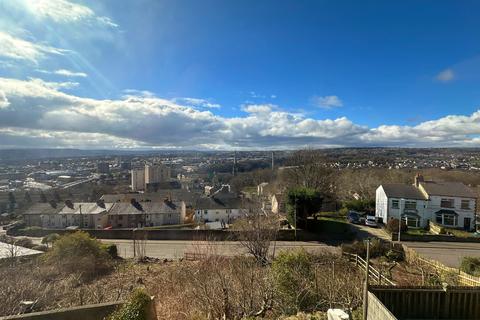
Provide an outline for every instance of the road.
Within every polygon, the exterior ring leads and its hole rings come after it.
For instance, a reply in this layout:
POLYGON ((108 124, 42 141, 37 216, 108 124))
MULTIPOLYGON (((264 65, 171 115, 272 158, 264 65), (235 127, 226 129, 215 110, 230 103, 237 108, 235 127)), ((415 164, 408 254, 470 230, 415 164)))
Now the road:
POLYGON ((440 262, 449 267, 458 268, 463 257, 468 256, 480 257, 480 243, 467 243, 445 242, 403 242, 404 244, 413 249, 423 256, 440 262))
POLYGON ((352 229, 356 232, 356 239, 361 240, 369 238, 379 238, 390 242, 390 238, 388 234, 381 228, 377 228, 371 227, 364 225, 355 224, 351 224, 352 229))
MULTIPOLYGON (((206 253, 230 256, 246 254, 246 252, 239 242, 229 241, 218 241, 214 242, 200 241, 149 240, 146 245, 146 256, 163 259, 176 259, 184 257, 185 252, 194 253, 206 253)), ((278 241, 274 244, 271 244, 270 250, 277 252, 302 248, 309 252, 315 253, 318 252, 325 252, 338 253, 340 248, 320 243, 312 242, 302 242, 278 241)), ((125 258, 129 258, 133 257, 133 240, 107 239, 100 240, 105 243, 113 243, 117 245, 119 255, 125 258)))

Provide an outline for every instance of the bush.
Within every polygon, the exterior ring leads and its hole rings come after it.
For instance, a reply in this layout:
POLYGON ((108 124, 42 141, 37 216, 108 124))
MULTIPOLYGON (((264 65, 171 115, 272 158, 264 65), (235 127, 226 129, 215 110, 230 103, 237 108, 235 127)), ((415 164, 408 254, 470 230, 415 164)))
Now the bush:
POLYGON ((46 262, 51 264, 58 268, 58 272, 69 273, 76 273, 85 278, 91 278, 97 275, 105 273, 112 268, 111 258, 103 248, 101 243, 84 232, 80 231, 64 235, 54 242, 53 247, 45 256, 46 262))
POLYGON ((315 274, 313 261, 311 256, 303 250, 296 252, 281 252, 272 264, 271 270, 276 290, 281 301, 283 312, 290 315, 295 314, 300 311, 309 311, 314 309, 317 301, 315 291, 315 274))
POLYGON ((108 253, 111 258, 118 258, 118 250, 116 245, 114 244, 101 244, 101 248, 107 253, 108 253))
POLYGON ((46 245, 48 248, 49 244, 52 244, 60 238, 60 235, 57 233, 52 233, 42 238, 42 239, 41 243, 46 245))
MULTIPOLYGON (((393 248, 391 244, 387 242, 383 241, 379 239, 372 239, 370 242, 370 258, 375 258, 385 256, 388 260, 402 261, 404 258, 403 249, 393 248)), ((366 242, 357 242, 357 241, 352 244, 342 244, 341 248, 343 252, 360 255, 362 258, 366 258, 366 242)))
POLYGON ((480 276, 480 258, 474 257, 464 257, 462 260, 460 267, 460 270, 471 275, 476 276, 480 276))
POLYGON ((34 245, 31 239, 22 237, 15 240, 15 245, 27 248, 33 248, 34 246, 34 245))
POLYGON ((148 315, 148 311, 147 309, 151 300, 149 296, 141 289, 136 289, 127 302, 107 318, 107 320, 146 320, 148 315))
MULTIPOLYGON (((391 233, 398 233, 399 227, 399 220, 397 219, 390 219, 387 224, 386 227, 387 231, 391 233)), ((406 224, 402 219, 401 232, 405 232, 408 230, 408 226, 406 224)))

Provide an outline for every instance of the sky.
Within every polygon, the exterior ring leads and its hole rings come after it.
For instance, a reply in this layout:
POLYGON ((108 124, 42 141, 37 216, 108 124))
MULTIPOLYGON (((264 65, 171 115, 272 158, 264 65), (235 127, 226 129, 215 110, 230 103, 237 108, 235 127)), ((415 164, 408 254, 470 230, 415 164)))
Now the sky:
POLYGON ((163 149, 232 150, 256 150, 343 147, 480 147, 480 1, 458 1, 260 0, 0 0, 0 148, 163 149))

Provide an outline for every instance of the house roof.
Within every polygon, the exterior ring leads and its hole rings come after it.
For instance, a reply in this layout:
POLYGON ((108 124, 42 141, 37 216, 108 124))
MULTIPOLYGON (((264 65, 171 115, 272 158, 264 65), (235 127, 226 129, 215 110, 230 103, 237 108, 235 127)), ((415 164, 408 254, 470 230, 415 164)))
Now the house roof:
POLYGON ((160 190, 156 192, 148 193, 132 193, 110 194, 105 194, 100 198, 106 202, 130 202, 132 198, 141 203, 150 201, 155 202, 160 202, 167 198, 171 197, 173 199, 180 201, 184 201, 187 205, 191 205, 195 203, 196 199, 200 198, 200 194, 192 192, 182 189, 169 189, 165 190, 160 190))
POLYGON ((59 212, 59 214, 100 214, 105 213, 109 211, 113 205, 112 203, 104 203, 102 207, 98 203, 94 202, 83 202, 79 203, 72 203, 72 207, 65 205, 63 207, 59 212))
POLYGON ((382 186, 385 193, 389 198, 401 198, 410 199, 423 200, 427 200, 424 194, 413 185, 401 184, 383 184, 382 186))
POLYGON ((464 184, 460 182, 443 182, 427 181, 425 182, 421 182, 420 184, 429 195, 440 196, 460 197, 467 198, 476 198, 476 194, 468 187, 464 184))
POLYGON ((137 206, 127 202, 120 202, 114 203, 108 214, 114 215, 125 214, 145 214, 168 213, 180 213, 182 205, 181 201, 163 201, 159 202, 137 202, 137 206))
POLYGON ((243 199, 239 197, 225 197, 213 196, 211 197, 203 197, 198 199, 195 206, 195 209, 239 209, 244 207, 245 202, 250 202, 246 199, 243 199))
POLYGON ((38 215, 45 214, 53 214, 57 213, 62 209, 63 205, 64 204, 58 204, 56 208, 52 207, 53 206, 49 203, 38 203, 34 204, 30 207, 22 214, 27 215, 40 214, 38 215))

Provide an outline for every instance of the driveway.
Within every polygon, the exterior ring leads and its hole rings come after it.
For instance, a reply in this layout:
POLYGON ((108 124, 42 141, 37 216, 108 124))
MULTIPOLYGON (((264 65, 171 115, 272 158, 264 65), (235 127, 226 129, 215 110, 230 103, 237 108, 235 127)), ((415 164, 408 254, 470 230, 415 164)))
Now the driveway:
POLYGON ((371 227, 364 225, 355 224, 351 224, 351 227, 354 232, 356 232, 356 237, 354 237, 358 240, 363 240, 369 238, 379 238, 384 240, 389 241, 391 240, 390 236, 381 228, 377 228, 371 227))

